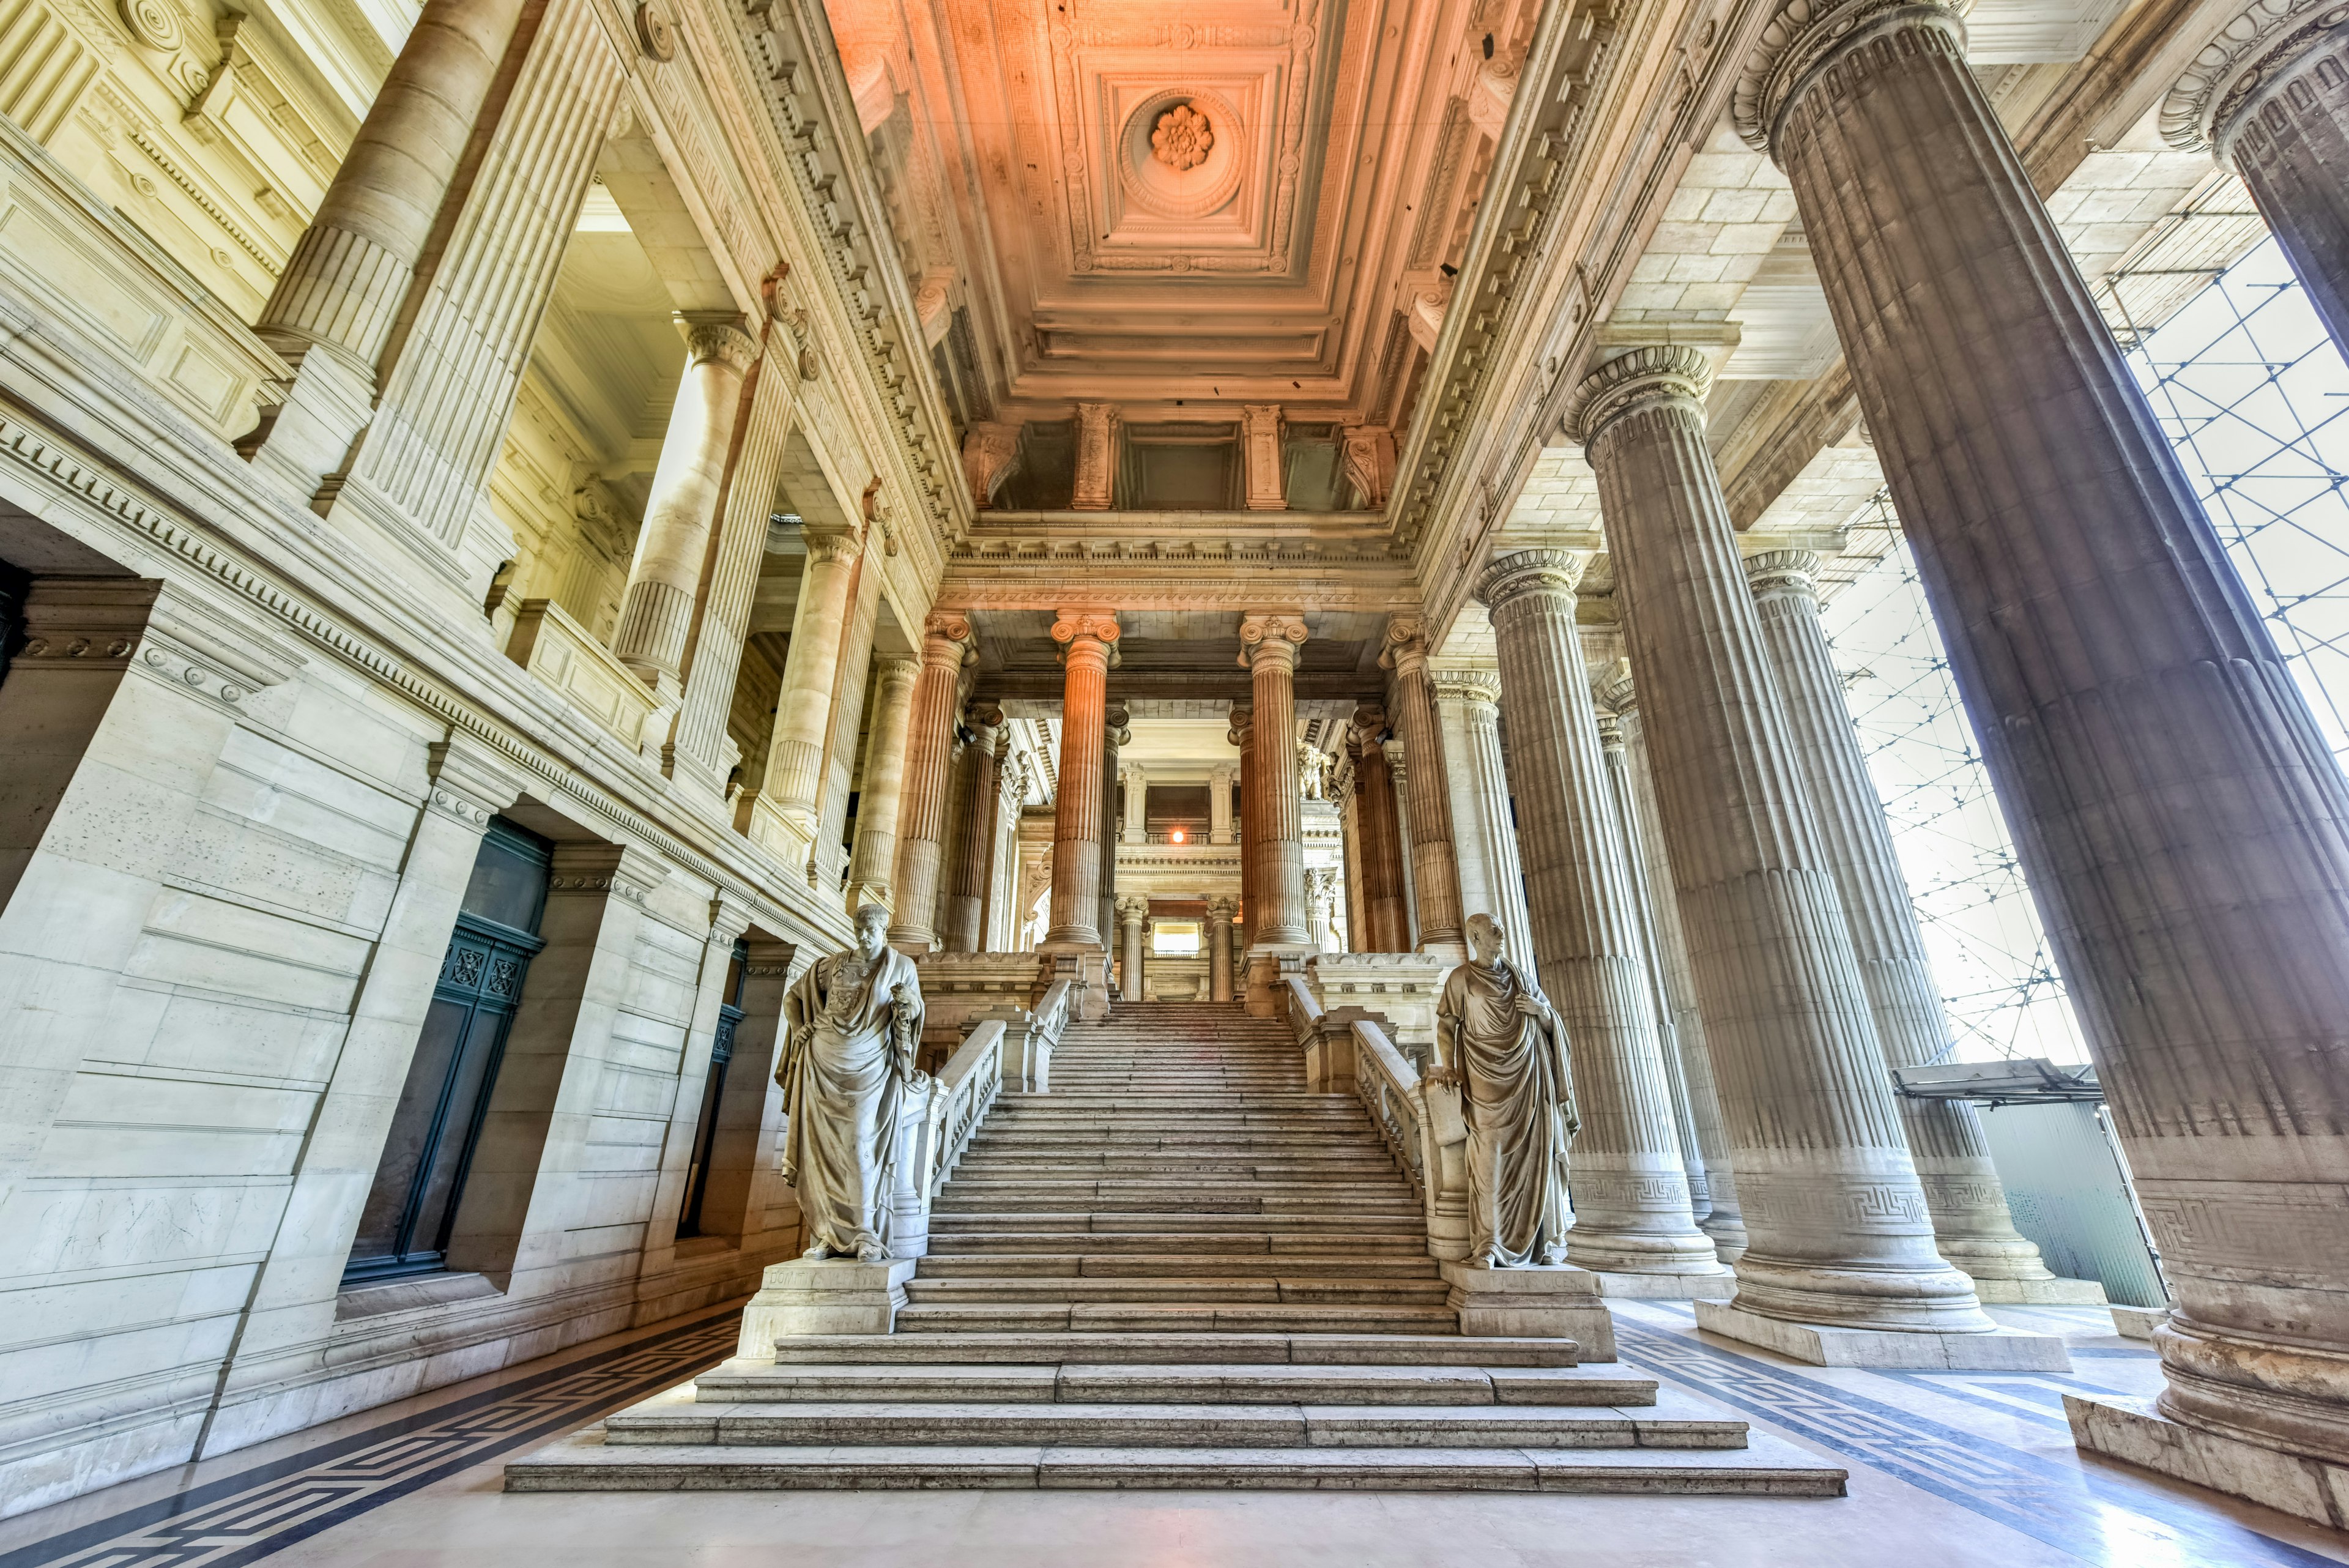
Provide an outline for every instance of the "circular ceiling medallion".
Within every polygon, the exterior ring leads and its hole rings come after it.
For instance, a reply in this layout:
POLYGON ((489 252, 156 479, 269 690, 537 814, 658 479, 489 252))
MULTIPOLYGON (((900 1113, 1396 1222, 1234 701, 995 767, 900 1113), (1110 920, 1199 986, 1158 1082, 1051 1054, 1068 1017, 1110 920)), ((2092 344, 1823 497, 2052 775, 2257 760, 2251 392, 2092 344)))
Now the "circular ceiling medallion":
POLYGON ((1125 195, 1139 209, 1157 217, 1184 220, 1206 217, 1230 203, 1242 182, 1246 130, 1233 104, 1222 95, 1193 88, 1168 88, 1147 96, 1133 107, 1119 136, 1117 172, 1125 195))

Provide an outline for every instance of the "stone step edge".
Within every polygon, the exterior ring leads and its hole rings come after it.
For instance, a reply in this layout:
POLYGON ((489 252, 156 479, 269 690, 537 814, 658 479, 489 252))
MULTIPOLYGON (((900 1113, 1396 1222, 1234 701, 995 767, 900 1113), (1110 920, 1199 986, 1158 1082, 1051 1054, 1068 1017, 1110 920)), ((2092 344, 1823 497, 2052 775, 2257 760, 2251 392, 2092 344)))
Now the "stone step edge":
POLYGON ((1045 1330, 928 1335, 888 1334, 800 1335, 779 1341, 773 1366, 882 1365, 1106 1365, 1423 1366, 1517 1368, 1576 1366, 1579 1347, 1572 1339, 1435 1334, 1175 1332, 1045 1330))
MULTIPOLYGON (((1235 1386, 1243 1393, 1279 1391, 1275 1398, 1234 1402, 1326 1406, 1372 1404, 1392 1408, 1655 1408, 1663 1393, 1659 1380, 1594 1366, 1530 1367, 1363 1364, 1223 1363, 765 1363, 730 1361, 693 1380, 697 1404, 911 1403, 911 1388, 927 1404, 1092 1404, 1099 1399, 1068 1397, 1069 1390, 1132 1384, 1178 1395, 1235 1386), (1384 1404, 1364 1396, 1379 1390, 1384 1404)), ((1126 1404, 1188 1405, 1203 1402, 1195 1397, 1136 1399, 1128 1387, 1126 1404)))

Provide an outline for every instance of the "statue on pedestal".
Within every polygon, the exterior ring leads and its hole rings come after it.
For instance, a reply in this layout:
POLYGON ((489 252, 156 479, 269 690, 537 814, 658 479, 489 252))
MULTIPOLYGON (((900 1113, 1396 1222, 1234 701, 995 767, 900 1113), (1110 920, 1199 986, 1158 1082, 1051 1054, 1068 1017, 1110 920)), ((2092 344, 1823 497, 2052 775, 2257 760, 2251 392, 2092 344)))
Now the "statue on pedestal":
POLYGON ((1425 1078, 1430 1085, 1458 1089, 1465 1128, 1472 1211, 1470 1264, 1499 1268, 1562 1262, 1573 1218, 1566 1189, 1567 1154, 1579 1124, 1573 1104, 1569 1049, 1565 1028, 1537 985, 1504 958, 1505 931, 1490 916, 1478 914, 1465 925, 1471 958, 1447 976, 1437 1012, 1434 1062, 1425 1078))
POLYGON ((777 1075, 787 1125, 781 1174, 796 1189, 811 1261, 839 1255, 875 1263, 888 1259, 899 1124, 905 1095, 927 1083, 914 1065, 924 1011, 915 963, 887 945, 888 911, 876 904, 858 909, 853 949, 818 960, 788 992, 784 1003, 785 1043, 777 1075))

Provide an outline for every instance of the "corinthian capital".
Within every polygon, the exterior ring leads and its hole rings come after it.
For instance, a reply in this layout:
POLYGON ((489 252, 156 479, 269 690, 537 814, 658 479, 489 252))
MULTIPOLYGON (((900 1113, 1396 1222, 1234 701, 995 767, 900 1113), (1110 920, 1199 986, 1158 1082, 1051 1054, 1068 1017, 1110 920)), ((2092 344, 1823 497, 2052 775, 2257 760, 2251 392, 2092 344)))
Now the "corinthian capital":
POLYGON ((1564 422, 1568 438, 1587 448, 1605 429, 1628 414, 1662 403, 1682 403, 1699 415, 1712 379, 1711 365, 1702 351, 1686 344, 1638 348, 1606 362, 1583 379, 1568 406, 1564 422))
POLYGON ((1901 27, 1923 26, 1944 31, 1960 55, 1963 52, 1962 17, 1971 0, 1783 0, 1744 62, 1732 95, 1732 115, 1738 133, 1751 148, 1775 153, 1779 127, 1789 104, 1836 58, 1872 38, 1901 27))
POLYGON ((732 315, 709 316, 678 312, 673 317, 686 342, 688 366, 720 359, 739 372, 746 372, 760 356, 759 344, 741 328, 741 317, 732 315))
POLYGON ((1477 581, 1476 595, 1489 608, 1495 610, 1519 598, 1539 593, 1572 595, 1584 571, 1585 557, 1565 550, 1539 549, 1514 552, 1491 562, 1477 581))

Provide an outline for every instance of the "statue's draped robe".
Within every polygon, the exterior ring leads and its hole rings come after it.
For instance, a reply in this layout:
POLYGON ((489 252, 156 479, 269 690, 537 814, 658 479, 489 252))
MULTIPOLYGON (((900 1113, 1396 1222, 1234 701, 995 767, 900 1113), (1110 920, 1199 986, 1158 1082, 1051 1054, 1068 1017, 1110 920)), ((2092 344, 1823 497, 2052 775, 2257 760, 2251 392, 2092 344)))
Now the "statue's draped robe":
POLYGON ((835 983, 860 956, 853 951, 819 959, 788 992, 784 1001, 785 1050, 778 1074, 787 1126, 782 1174, 796 1189, 807 1244, 854 1256, 864 1245, 889 1249, 898 1124, 907 1080, 906 1065, 896 1059, 892 1025, 895 988, 904 987, 909 1037, 918 1041, 922 1018, 917 971, 906 956, 886 948, 860 981, 835 983))
POLYGON ((1439 1005, 1438 1033, 1451 1042, 1451 1063, 1464 1077, 1463 1115, 1468 1129, 1467 1149, 1472 1212, 1471 1256, 1501 1268, 1560 1262, 1573 1218, 1565 1185, 1566 1153, 1578 1122, 1572 1106, 1570 1071, 1562 1027, 1517 1012, 1518 997, 1541 994, 1504 959, 1488 968, 1472 961, 1452 971, 1439 1005))

